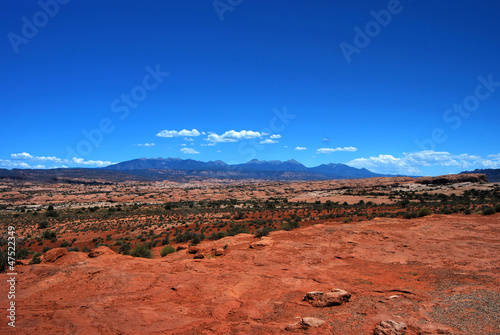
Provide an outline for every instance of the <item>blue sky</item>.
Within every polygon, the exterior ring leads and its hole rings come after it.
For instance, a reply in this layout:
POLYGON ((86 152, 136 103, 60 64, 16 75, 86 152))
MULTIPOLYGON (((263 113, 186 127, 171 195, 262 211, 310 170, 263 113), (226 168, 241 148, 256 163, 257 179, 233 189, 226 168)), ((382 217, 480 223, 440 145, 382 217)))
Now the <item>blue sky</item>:
POLYGON ((344 163, 378 172, 417 175, 437 175, 478 168, 500 168, 500 40, 500 3, 492 0, 476 2, 463 0, 315 1, 259 1, 237 0, 196 1, 124 0, 117 1, 65 0, 0 0, 0 65, 2 90, 0 168, 96 167, 140 157, 174 157, 242 163, 251 160, 295 159, 308 166, 330 163, 344 163))

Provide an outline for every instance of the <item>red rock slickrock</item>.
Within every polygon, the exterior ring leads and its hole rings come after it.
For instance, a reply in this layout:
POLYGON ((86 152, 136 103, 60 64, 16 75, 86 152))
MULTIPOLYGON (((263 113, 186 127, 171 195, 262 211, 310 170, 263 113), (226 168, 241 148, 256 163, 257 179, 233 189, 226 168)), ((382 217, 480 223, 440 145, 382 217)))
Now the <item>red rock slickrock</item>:
MULTIPOLYGON (((372 334, 382 321, 390 320, 406 324, 406 334, 493 334, 499 330, 500 284, 499 233, 500 213, 488 216, 434 215, 412 220, 381 218, 361 222, 318 224, 289 231, 272 231, 257 248, 248 248, 258 240, 253 235, 241 234, 216 241, 205 241, 198 245, 199 250, 224 250, 224 255, 195 259, 185 248, 162 258, 146 259, 121 255, 99 248, 94 251, 93 258, 82 252, 64 252, 54 249, 46 253, 42 264, 18 266, 16 334, 278 334, 287 333, 320 334, 372 334), (352 295, 347 303, 319 309, 302 299, 309 291, 331 292, 332 288, 340 288, 352 295), (288 327, 299 322, 295 329, 288 327)), ((0 327, 0 334, 10 334, 4 321, 0 327)), ((5 291, 5 279, 0 290, 5 291)))
POLYGON ((488 181, 486 174, 453 174, 451 175, 446 175, 434 177, 420 177, 415 179, 415 183, 422 184, 428 184, 439 185, 448 184, 469 182, 474 183, 487 183, 488 181))

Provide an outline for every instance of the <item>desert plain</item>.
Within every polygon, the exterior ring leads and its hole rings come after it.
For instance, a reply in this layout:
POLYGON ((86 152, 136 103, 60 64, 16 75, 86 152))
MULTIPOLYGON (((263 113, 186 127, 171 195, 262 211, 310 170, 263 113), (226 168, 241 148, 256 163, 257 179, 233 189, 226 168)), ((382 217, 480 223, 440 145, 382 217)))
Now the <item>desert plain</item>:
POLYGON ((500 184, 488 182, 484 175, 453 175, 436 178, 416 178, 403 177, 348 180, 271 182, 258 180, 231 181, 213 179, 189 182, 78 180, 55 182, 0 180, 0 221, 2 225, 2 278, 0 287, 3 315, 8 303, 7 264, 5 256, 9 226, 15 227, 17 245, 16 262, 16 328, 9 327, 4 315, 0 328, 2 334, 434 334, 500 334, 500 184))

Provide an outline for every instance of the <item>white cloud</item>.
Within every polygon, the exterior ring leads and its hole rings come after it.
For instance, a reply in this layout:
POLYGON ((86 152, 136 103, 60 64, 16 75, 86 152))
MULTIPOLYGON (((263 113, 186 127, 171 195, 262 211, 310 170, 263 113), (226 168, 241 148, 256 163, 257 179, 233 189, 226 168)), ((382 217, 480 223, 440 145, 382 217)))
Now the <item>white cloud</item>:
POLYGON ((321 148, 316 150, 316 153, 329 154, 335 152, 340 152, 344 151, 349 152, 354 152, 358 150, 357 148, 353 147, 341 147, 343 148, 338 147, 336 148, 321 148))
MULTIPOLYGON (((43 162, 47 163, 62 164, 74 164, 90 166, 102 167, 107 166, 113 164, 113 163, 109 161, 91 160, 85 160, 82 158, 63 159, 57 157, 51 156, 34 156, 28 153, 24 152, 23 153, 11 154, 11 158, 17 162, 3 161, 5 166, 10 164, 12 168, 13 167, 30 168, 26 161, 30 162, 39 163, 43 162)), ((36 168, 42 168, 40 163, 36 168)))
POLYGON ((4 160, 0 159, 0 168, 4 168, 8 169, 15 168, 30 168, 30 167, 27 163, 23 162, 13 162, 9 160, 4 160))
POLYGON ((323 141, 326 142, 330 142, 330 139, 328 138, 323 138, 323 141))
POLYGON ((185 154, 199 154, 199 152, 198 152, 192 148, 183 148, 179 150, 181 151, 180 152, 184 153, 185 154))
POLYGON ((219 135, 215 133, 210 133, 207 138, 206 140, 210 142, 235 142, 239 140, 246 139, 256 138, 260 138, 262 135, 261 133, 249 130, 243 130, 238 132, 233 130, 230 130, 221 135, 219 135))
POLYGON ((180 131, 172 130, 164 130, 160 132, 155 136, 160 137, 167 137, 167 138, 184 136, 185 137, 194 137, 199 136, 202 134, 197 130, 195 129, 189 130, 184 129, 180 131))
POLYGON ((359 168, 366 168, 375 172, 391 174, 421 174, 421 167, 430 167, 434 166, 449 167, 454 167, 461 170, 466 170, 474 168, 500 168, 500 155, 489 155, 487 160, 476 155, 464 154, 454 155, 448 152, 438 152, 431 150, 409 153, 403 153, 402 157, 395 157, 391 155, 380 155, 376 157, 362 158, 355 159, 347 163, 348 165, 359 168))
POLYGON ((278 141, 270 139, 266 139, 264 140, 259 142, 259 144, 271 144, 278 143, 278 141))
POLYGON ((488 158, 492 158, 500 160, 500 153, 496 154, 492 154, 488 155, 488 158))
POLYGON ((141 147, 143 146, 148 147, 155 146, 155 143, 146 143, 142 144, 136 144, 136 145, 141 147))
POLYGON ((11 159, 16 160, 20 160, 38 162, 46 162, 61 163, 62 161, 61 159, 53 156, 34 156, 28 153, 24 152, 23 153, 13 154, 11 154, 11 159))
POLYGON ((64 163, 70 163, 84 165, 92 166, 101 167, 107 166, 113 164, 113 163, 109 161, 93 160, 85 160, 82 158, 78 158, 74 157, 70 160, 63 160, 64 163))
POLYGON ((194 141, 194 139, 185 137, 183 140, 186 141, 191 141, 189 142, 194 141))
POLYGON ((427 150, 414 153, 403 153, 404 159, 408 163, 413 166, 430 166, 434 165, 445 166, 459 167, 463 169, 469 168, 473 163, 481 160, 481 157, 475 155, 463 154, 457 155, 453 155, 448 152, 438 152, 431 150, 427 150))
POLYGON ((391 155, 380 155, 376 157, 362 158, 354 159, 347 163, 347 165, 358 168, 365 168, 371 171, 380 173, 395 174, 417 174, 421 172, 418 168, 410 165, 407 162, 400 158, 397 158, 391 155))
POLYGON ((301 147, 299 146, 297 147, 293 150, 302 151, 307 150, 307 148, 305 147, 301 147))
POLYGON ((274 134, 269 137, 272 139, 280 139, 282 136, 279 134, 274 134))

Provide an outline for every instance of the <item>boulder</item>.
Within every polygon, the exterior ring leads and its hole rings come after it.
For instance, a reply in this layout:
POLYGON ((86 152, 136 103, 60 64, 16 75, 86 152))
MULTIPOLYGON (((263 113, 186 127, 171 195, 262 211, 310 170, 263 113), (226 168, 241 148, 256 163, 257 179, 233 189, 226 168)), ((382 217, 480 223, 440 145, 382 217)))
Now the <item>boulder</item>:
POLYGON ((212 251, 213 255, 216 256, 222 256, 226 253, 225 252, 223 248, 213 248, 212 251))
POLYGON ((91 258, 100 257, 98 256, 107 255, 111 255, 116 254, 114 251, 109 248, 105 246, 101 246, 89 252, 88 256, 91 258))
POLYGON ((203 253, 199 252, 195 254, 193 258, 196 259, 203 259, 204 257, 203 253))
POLYGON ((309 292, 304 296, 303 301, 309 302, 312 306, 317 307, 324 307, 337 306, 341 305, 345 302, 348 302, 351 296, 351 294, 343 290, 339 289, 335 289, 330 292, 325 293, 318 291, 309 292))
POLYGON ((296 323, 288 325, 285 329, 288 330, 309 329, 308 328, 312 327, 314 328, 322 326, 325 322, 326 321, 313 317, 305 317, 296 323))
POLYGON ((56 261, 57 259, 62 257, 68 253, 68 250, 65 248, 55 248, 48 250, 42 257, 42 262, 45 263, 52 263, 56 261))
POLYGON ((405 323, 391 320, 386 320, 388 321, 383 321, 378 324, 375 328, 373 332, 373 335, 402 335, 406 334, 406 331, 407 327, 405 323))
POLYGON ((188 251, 186 251, 190 254, 196 254, 200 252, 200 249, 197 247, 193 246, 189 246, 188 251))

